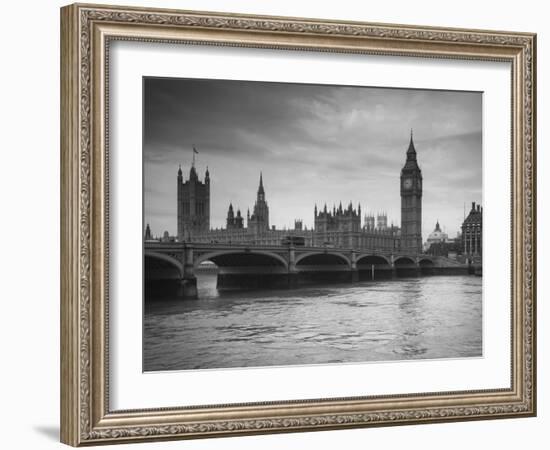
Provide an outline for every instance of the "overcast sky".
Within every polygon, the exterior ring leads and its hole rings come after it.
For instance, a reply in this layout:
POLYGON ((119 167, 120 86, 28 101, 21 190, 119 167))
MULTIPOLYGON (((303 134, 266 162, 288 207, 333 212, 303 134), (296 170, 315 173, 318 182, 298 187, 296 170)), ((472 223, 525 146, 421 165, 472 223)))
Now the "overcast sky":
POLYGON ((482 202, 482 97, 480 93, 236 81, 146 78, 144 84, 144 220, 151 225, 153 234, 159 235, 165 230, 176 235, 176 180, 179 163, 187 179, 192 159, 193 144, 199 152, 196 165, 201 182, 207 165, 211 178, 211 227, 224 227, 229 202, 246 216, 246 210, 253 207, 261 170, 270 214, 270 223, 280 228, 293 226, 294 219, 302 219, 308 228, 312 227, 314 204, 319 207, 361 202, 362 212, 387 211, 389 221, 400 225, 400 171, 404 163, 412 127, 419 165, 423 175, 423 235, 425 240, 438 219, 443 229, 454 238, 463 220, 464 203, 467 211, 472 201, 482 202))

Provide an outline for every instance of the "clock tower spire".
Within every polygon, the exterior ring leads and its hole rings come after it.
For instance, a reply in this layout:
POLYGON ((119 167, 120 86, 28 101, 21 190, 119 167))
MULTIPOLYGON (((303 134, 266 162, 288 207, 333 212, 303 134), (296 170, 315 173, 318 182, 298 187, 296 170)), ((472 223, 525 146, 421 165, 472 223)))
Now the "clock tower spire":
POLYGON ((406 154, 406 161, 401 171, 401 175, 400 179, 401 185, 400 189, 401 193, 401 251, 412 254, 421 253, 422 249, 422 174, 417 162, 417 155, 413 140, 413 133, 411 128, 410 142, 406 154))

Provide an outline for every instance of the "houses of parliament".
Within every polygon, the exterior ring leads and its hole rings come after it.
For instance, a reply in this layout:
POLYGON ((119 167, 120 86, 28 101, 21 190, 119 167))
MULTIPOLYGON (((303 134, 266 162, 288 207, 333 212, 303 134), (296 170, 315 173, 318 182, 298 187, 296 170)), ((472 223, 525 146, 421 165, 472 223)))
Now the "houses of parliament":
MULTIPOLYGON (((304 228, 301 220, 296 220, 293 229, 281 230, 269 225, 269 208, 262 174, 259 175, 259 183, 253 208, 246 213, 246 223, 242 212, 229 203, 225 228, 215 229, 210 228, 210 191, 211 181, 208 167, 205 172, 204 181, 200 180, 193 161, 188 179, 184 181, 182 171, 180 166, 177 177, 177 241, 183 241, 217 243, 248 243, 252 245, 279 245, 286 240, 296 237, 306 246, 317 246, 380 250, 413 253, 422 253, 422 174, 417 162, 417 156, 411 131, 405 162, 400 175, 401 213, 401 226, 388 225, 387 215, 383 213, 377 215, 376 220, 372 214, 365 214, 362 219, 361 204, 354 207, 351 202, 344 208, 341 203, 328 208, 325 203, 321 209, 314 205, 314 229, 304 228)), ((151 237, 150 228, 146 229, 146 239, 151 237)))

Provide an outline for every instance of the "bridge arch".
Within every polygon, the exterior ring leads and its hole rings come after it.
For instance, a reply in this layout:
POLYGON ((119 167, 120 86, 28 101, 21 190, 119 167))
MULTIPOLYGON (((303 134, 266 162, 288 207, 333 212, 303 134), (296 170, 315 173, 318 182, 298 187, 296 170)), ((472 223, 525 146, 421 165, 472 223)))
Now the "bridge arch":
POLYGON ((295 262, 296 266, 301 265, 313 265, 317 266, 322 265, 344 265, 348 268, 352 267, 351 266, 351 262, 349 258, 343 254, 339 252, 309 252, 297 255, 295 262))
POLYGON ((394 261, 395 272, 396 276, 401 277, 413 277, 418 275, 418 267, 415 261, 412 257, 404 256, 398 256, 394 261))
POLYGON ((435 271, 434 270, 435 265, 433 260, 429 258, 426 257, 419 260, 420 273, 423 275, 433 275, 435 271))
POLYGON ((217 265, 217 289, 222 290, 245 289, 253 289, 264 288, 268 286, 282 288, 288 286, 288 263, 282 255, 264 250, 251 250, 244 248, 226 249, 214 251, 208 251, 202 254, 197 254, 194 258, 194 267, 197 268, 203 261, 210 261, 217 265))
POLYGON ((300 273, 300 279, 307 283, 311 282, 316 283, 333 283, 350 282, 353 278, 353 273, 351 269, 351 261, 345 254, 334 251, 307 251, 296 255, 295 265, 296 271, 300 273))
POLYGON ((419 258, 419 262, 420 264, 425 263, 429 263, 434 264, 433 258, 426 256, 419 258))
POLYGON ((194 266, 197 267, 204 261, 211 261, 220 267, 229 266, 252 266, 256 265, 267 266, 281 266, 287 269, 288 267, 288 263, 284 257, 276 253, 264 251, 245 251, 236 249, 234 250, 223 250, 205 253, 197 257, 194 262, 194 266))
POLYGON ((360 254, 357 259, 357 265, 359 280, 363 281, 368 280, 368 281, 384 279, 392 279, 392 271, 391 260, 387 257, 381 255, 365 254, 360 254))
POLYGON ((357 265, 363 265, 382 264, 386 264, 391 265, 391 261, 390 258, 382 255, 368 254, 362 254, 357 257, 357 265))
POLYGON ((394 259, 394 265, 398 266, 399 265, 403 266, 406 265, 415 265, 415 261, 412 257, 404 256, 399 256, 394 259))
POLYGON ((170 255, 152 251, 145 251, 144 256, 145 274, 149 274, 149 278, 154 278, 158 279, 165 278, 174 278, 176 274, 178 279, 183 277, 183 265, 179 260, 170 255))

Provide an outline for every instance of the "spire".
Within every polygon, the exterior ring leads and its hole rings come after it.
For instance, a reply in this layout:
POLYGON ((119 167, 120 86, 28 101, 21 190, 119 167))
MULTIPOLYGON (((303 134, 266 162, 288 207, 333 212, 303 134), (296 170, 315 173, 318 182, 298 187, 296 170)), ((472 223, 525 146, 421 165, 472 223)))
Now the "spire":
POLYGON ((234 229, 236 224, 235 221, 235 217, 232 203, 231 201, 228 209, 226 221, 226 225, 227 229, 234 229))
POLYGON ((234 212, 232 203, 230 203, 228 210, 227 217, 228 221, 228 225, 232 219, 233 221, 234 216, 234 212))
POLYGON ((435 230, 433 231, 441 231, 439 221, 437 219, 435 230))
POLYGON ((416 152, 413 140, 413 130, 411 127, 410 141, 409 146, 407 152, 407 160, 416 160, 416 152))
POLYGON ((198 180, 198 176, 194 165, 192 165, 190 169, 190 180, 198 180))
POLYGON ((182 176, 182 172, 181 165, 180 163, 178 171, 178 176, 180 177, 182 176))
POLYGON ((260 173, 260 179, 259 183, 258 194, 265 194, 263 184, 263 175, 261 171, 260 173))

